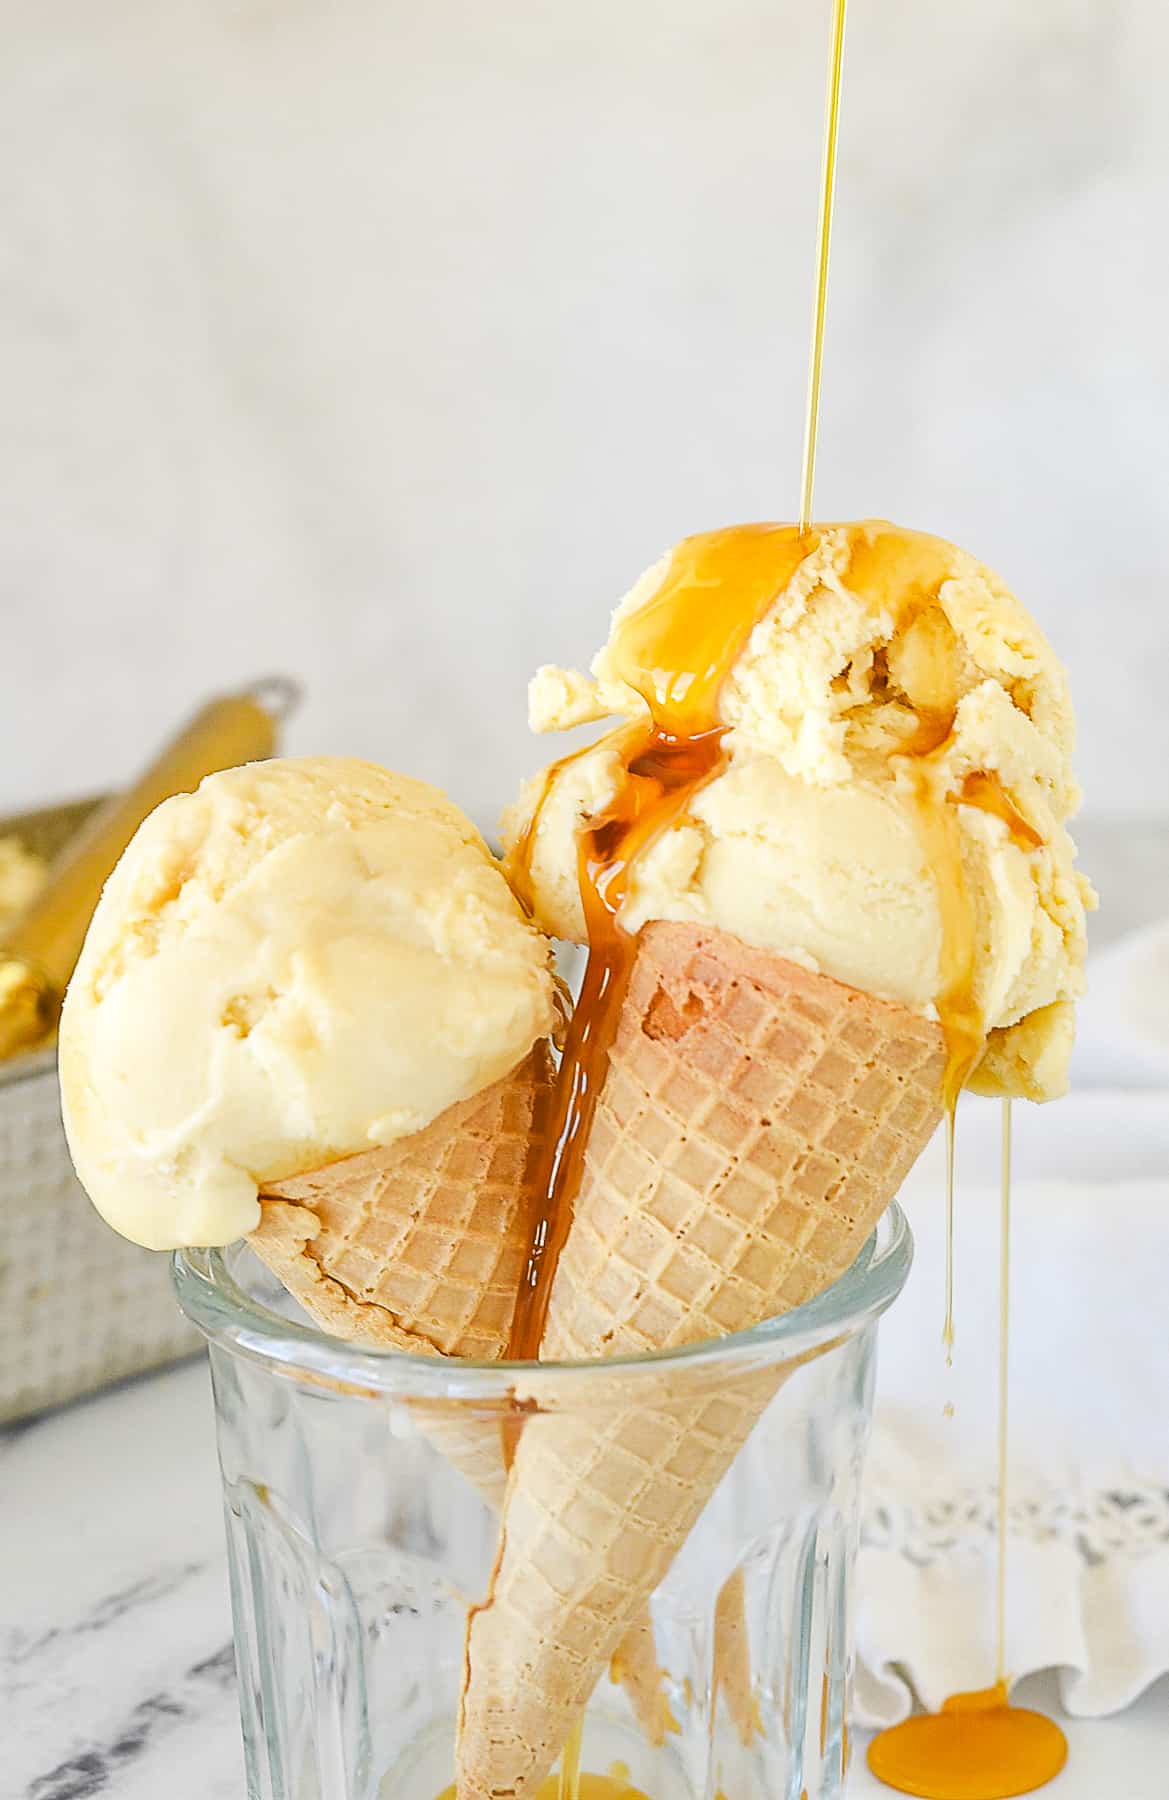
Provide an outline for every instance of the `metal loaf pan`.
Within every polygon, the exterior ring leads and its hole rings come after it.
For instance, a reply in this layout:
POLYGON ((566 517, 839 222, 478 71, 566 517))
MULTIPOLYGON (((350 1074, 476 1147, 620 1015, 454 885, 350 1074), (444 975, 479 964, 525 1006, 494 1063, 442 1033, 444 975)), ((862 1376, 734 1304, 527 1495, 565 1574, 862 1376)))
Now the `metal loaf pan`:
MULTIPOLYGON (((134 1247, 98 1217, 73 1173, 62 1126, 55 1049, 48 1048, 0 1064, 0 1423, 78 1398, 119 1379, 152 1369, 196 1353, 202 1340, 180 1315, 170 1285, 168 1257, 134 1247)), ((90 799, 0 820, 0 836, 13 835, 48 860, 57 854, 99 801, 90 799)))

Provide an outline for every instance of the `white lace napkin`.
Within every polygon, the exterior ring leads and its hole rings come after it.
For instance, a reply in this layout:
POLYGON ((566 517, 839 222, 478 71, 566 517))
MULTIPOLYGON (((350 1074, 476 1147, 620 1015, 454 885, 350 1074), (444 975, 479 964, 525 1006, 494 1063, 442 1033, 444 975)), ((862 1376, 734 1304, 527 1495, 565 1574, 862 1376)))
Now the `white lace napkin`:
MULTIPOLYGON (((1091 967, 1093 999, 1084 1009, 1072 1095, 1052 1107, 1014 1106, 1007 1666, 1012 1678, 1056 1666, 1069 1712, 1093 1716, 1121 1709, 1169 1667, 1169 926, 1164 925, 1117 946, 1091 967)), ((868 1470, 859 1575, 857 1709, 859 1721, 882 1726, 907 1715, 914 1695, 933 1708, 951 1692, 986 1686, 994 1677, 996 1632, 999 1105, 967 1098, 959 1109, 955 1356, 947 1370, 943 1349, 944 1188, 941 1141, 928 1149, 902 1196, 916 1236, 916 1262, 905 1293, 882 1323, 876 1423, 868 1470)))

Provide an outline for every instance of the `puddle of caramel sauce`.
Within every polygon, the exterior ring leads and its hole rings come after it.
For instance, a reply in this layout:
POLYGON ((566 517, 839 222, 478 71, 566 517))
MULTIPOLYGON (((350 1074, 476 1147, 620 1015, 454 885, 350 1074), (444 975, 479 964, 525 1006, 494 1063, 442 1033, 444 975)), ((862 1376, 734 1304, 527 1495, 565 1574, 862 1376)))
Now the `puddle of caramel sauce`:
POLYGON ((957 1695, 946 1701, 939 1713, 915 1716, 879 1734, 868 1747, 868 1764, 874 1775, 892 1789, 928 1800, 1004 1800, 1036 1790, 1058 1775, 1067 1760, 1067 1741, 1055 1722, 1031 1710, 1009 1706, 1005 1681, 989 1689, 957 1695))

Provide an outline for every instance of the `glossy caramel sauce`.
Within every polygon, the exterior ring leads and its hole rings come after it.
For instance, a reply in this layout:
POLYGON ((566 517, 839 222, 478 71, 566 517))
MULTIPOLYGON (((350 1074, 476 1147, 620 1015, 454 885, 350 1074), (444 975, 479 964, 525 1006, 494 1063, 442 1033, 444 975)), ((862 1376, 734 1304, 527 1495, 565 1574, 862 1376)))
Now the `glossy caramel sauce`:
POLYGON ((579 1718, 570 1732, 561 1754, 560 1767, 555 1789, 556 1800, 580 1800, 581 1780, 580 1762, 583 1730, 583 1718, 579 1718))
POLYGON ((1008 1518, 1008 1448, 1011 1174, 1011 1100, 1001 1101, 1000 1192, 999 1366, 997 1540, 996 1635, 996 1684, 1006 1685, 1006 1565, 1008 1518))
POLYGON ((943 1341, 948 1362, 952 1362, 954 1335, 955 1110, 960 1089, 982 1054, 986 1032, 974 991, 976 920, 963 868, 961 832, 952 796, 943 790, 941 763, 953 731, 959 694, 959 654, 957 638, 939 602, 940 588, 952 572, 952 547, 942 540, 873 524, 855 532, 846 582, 877 612, 889 620, 896 635, 886 652, 885 690, 891 706, 907 705, 915 722, 893 751, 910 784, 916 827, 935 885, 942 924, 937 1009, 948 1052, 943 1087, 946 1116, 946 1248, 943 1341))
POLYGON ((1036 1790, 1058 1774, 1067 1760, 1067 1741, 1057 1725, 1040 1713, 1008 1705, 1006 1683, 1000 1682, 990 1689, 952 1696, 937 1714, 917 1715, 883 1732, 869 1745, 868 1766, 881 1781, 900 1792, 933 1800, 1004 1800, 1036 1790))
POLYGON ((833 0, 824 131, 824 142, 819 205, 813 313, 802 462, 799 528, 805 533, 811 526, 820 404, 827 295, 844 52, 846 0, 833 0))
POLYGON ((1058 1774, 1067 1760, 1068 1746, 1061 1728, 1041 1714, 1009 1705, 1006 1671, 1006 1558, 1008 1511, 1008 1349, 1009 1343, 1011 1102, 1003 1100, 1000 1171, 1000 1286, 996 1647, 996 1682, 992 1688, 951 1697, 937 1714, 916 1716, 877 1735, 869 1747, 868 1760, 872 1772, 892 1789, 931 1800, 1004 1800, 1036 1790, 1058 1774))
POLYGON ((1040 833, 1027 822, 1007 792, 998 776, 987 772, 973 772, 966 776, 958 796, 962 804, 969 805, 996 816, 1006 825, 1012 842, 1019 848, 1026 851, 1041 847, 1044 841, 1040 833))

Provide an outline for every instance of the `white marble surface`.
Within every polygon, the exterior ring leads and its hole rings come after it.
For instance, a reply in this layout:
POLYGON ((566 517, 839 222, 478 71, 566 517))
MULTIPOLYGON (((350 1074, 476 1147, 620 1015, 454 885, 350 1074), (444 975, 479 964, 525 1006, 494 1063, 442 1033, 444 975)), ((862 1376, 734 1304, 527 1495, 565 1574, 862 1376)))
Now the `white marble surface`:
POLYGON ((123 1800, 242 1800, 244 1784, 235 1697, 225 1553, 209 1382, 204 1359, 135 1383, 0 1435, 0 1549, 4 1606, 4 1769, 0 1790, 18 1800, 83 1800, 107 1793, 123 1800))
MULTIPOLYGON (((0 1741, 4 1746, 0 1791, 10 1800, 244 1800, 244 1783, 235 1700, 226 1573, 209 1383, 202 1360, 0 1434, 0 1592, 3 1596, 0 1741)), ((1163 1800, 1169 1735, 1169 1682, 1161 1682, 1123 1715, 1099 1721, 1064 1720, 1072 1751, 1068 1769, 1046 1792, 1056 1800, 1163 1800)), ((858 1758, 851 1780, 850 1800, 881 1793, 858 1758)), ((1019 1691, 1058 1713, 1052 1682, 1041 1678, 1019 1691)))
MULTIPOLYGON (((365 753, 446 785, 485 822, 541 757, 523 729, 523 683, 536 662, 586 657, 615 598, 676 534, 739 518, 791 514, 797 489, 828 0, 593 0, 588 6, 449 0, 407 7, 369 0, 7 0, 0 99, 11 151, 0 163, 0 343, 4 702, 0 715, 0 810, 120 780, 201 692, 281 665, 311 684, 292 747, 365 753)), ((1169 16, 1157 0, 852 0, 818 496, 821 517, 879 513, 956 536, 1004 571, 1070 662, 1082 724, 1080 765, 1092 810, 1162 810, 1169 727, 1164 695, 1169 242, 1163 221, 1169 16)))

